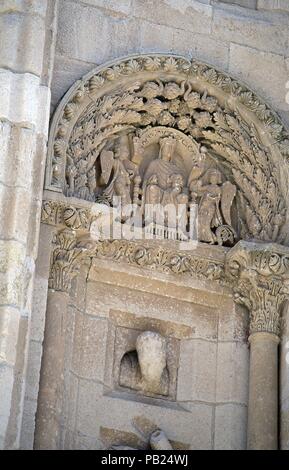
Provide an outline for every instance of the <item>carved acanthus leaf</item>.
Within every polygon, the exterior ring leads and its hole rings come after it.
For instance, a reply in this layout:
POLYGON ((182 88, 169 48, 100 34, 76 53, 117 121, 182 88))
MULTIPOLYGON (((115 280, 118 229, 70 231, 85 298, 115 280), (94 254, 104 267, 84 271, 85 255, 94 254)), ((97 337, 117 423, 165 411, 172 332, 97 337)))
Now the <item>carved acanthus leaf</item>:
POLYGON ((224 266, 222 262, 211 259, 193 255, 185 251, 176 251, 156 246, 145 245, 138 242, 131 242, 124 240, 116 240, 112 241, 97 242, 95 253, 96 257, 113 260, 119 262, 123 262, 140 267, 145 267, 150 269, 167 273, 182 275, 187 275, 197 279, 208 280, 212 280, 225 283, 224 276, 224 266))
POLYGON ((78 244, 76 234, 74 231, 66 229, 58 233, 55 237, 54 242, 54 246, 51 257, 49 281, 49 288, 57 291, 68 292, 70 289, 72 280, 77 274, 84 258, 89 256, 90 253, 88 249, 85 245, 78 244))
POLYGON ((233 283, 236 302, 244 305, 248 308, 250 316, 250 333, 265 332, 272 333, 276 335, 280 335, 280 327, 281 311, 284 301, 289 298, 289 249, 275 244, 257 244, 241 241, 228 253, 226 261, 226 272, 229 280, 233 283))

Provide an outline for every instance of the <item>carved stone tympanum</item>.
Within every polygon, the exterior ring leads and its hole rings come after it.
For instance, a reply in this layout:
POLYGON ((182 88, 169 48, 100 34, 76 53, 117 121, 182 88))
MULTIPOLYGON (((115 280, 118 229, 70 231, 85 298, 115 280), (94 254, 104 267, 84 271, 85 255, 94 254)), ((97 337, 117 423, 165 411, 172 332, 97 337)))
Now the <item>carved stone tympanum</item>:
MULTIPOLYGON (((88 201, 105 201, 112 206, 114 197, 123 204, 134 203, 136 212, 142 212, 147 202, 160 204, 160 214, 165 203, 184 205, 185 210, 178 214, 182 233, 188 226, 190 205, 197 203, 199 207, 199 241, 231 245, 239 238, 283 242, 289 241, 288 196, 288 173, 286 134, 275 115, 250 91, 225 75, 206 65, 180 57, 164 55, 145 55, 126 59, 92 72, 74 86, 61 104, 54 118, 50 140, 46 187, 88 201)), ((169 213, 165 211, 149 230, 157 231, 160 226, 165 226, 164 235, 168 237, 171 230, 169 213)), ((131 214, 132 210, 127 209, 121 218, 124 222, 131 214)), ((147 212, 148 223, 152 218, 152 212, 147 212)), ((173 238, 184 239, 178 232, 173 238)))

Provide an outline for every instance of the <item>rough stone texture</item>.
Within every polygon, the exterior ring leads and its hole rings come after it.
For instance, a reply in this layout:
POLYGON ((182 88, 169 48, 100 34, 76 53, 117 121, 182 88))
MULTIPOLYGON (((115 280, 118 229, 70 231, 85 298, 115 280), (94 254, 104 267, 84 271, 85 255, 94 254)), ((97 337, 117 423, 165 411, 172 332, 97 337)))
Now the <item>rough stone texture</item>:
POLYGON ((231 4, 238 5, 245 8, 256 9, 258 0, 220 0, 220 3, 231 4))
POLYGON ((280 11, 289 12, 289 5, 287 0, 258 0, 258 4, 257 5, 260 10, 264 9, 265 10, 275 10, 280 11))
POLYGON ((248 420, 248 449, 263 450, 277 450, 278 448, 278 386, 278 347, 279 339, 272 334, 264 333, 256 333, 250 336, 250 345, 251 349, 250 364, 250 378, 249 397, 248 420))
POLYGON ((215 414, 215 427, 214 431, 215 435, 215 443, 214 450, 246 450, 246 439, 247 417, 247 408, 241 405, 229 404, 221 404, 216 407, 215 414))
POLYGON ((231 44, 230 49, 230 61, 229 70, 234 76, 238 76, 246 82, 252 84, 253 89, 262 91, 263 96, 267 96, 267 101, 278 111, 284 111, 285 122, 288 124, 288 105, 285 100, 286 90, 285 86, 288 80, 288 66, 283 56, 275 54, 258 51, 248 47, 235 44, 231 44))

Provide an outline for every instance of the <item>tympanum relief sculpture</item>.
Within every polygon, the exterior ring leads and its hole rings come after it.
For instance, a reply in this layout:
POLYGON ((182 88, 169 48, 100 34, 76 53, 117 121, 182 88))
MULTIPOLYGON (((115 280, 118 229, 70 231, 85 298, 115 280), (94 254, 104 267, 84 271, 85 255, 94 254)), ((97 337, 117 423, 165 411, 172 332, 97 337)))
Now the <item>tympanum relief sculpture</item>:
MULTIPOLYGON (((288 239, 288 212, 286 207, 288 170, 284 165, 288 153, 286 134, 275 115, 252 93, 232 79, 208 66, 179 57, 152 55, 126 59, 88 75, 71 91, 69 99, 65 98, 54 120, 50 144, 50 160, 47 175, 47 187, 62 190, 66 195, 113 205, 113 197, 118 197, 122 204, 135 204, 137 214, 143 214, 145 203, 159 204, 158 214, 146 213, 148 229, 163 231, 165 238, 183 238, 171 230, 170 215, 163 209, 167 203, 186 207, 177 215, 181 231, 187 235, 192 205, 197 204, 199 209, 199 241, 231 245, 238 239, 284 242, 288 239)), ((129 211, 121 215, 122 222, 132 215, 129 211)))
POLYGON ((100 153, 89 159, 89 170, 86 177, 82 175, 81 182, 86 185, 79 187, 79 180, 71 178, 76 172, 70 157, 67 173, 71 177, 68 179, 67 194, 80 196, 89 200, 121 207, 120 220, 125 221, 134 214, 134 223, 145 227, 147 233, 159 234, 166 238, 186 240, 189 232, 190 210, 192 205, 198 205, 200 217, 198 227, 199 239, 205 242, 222 244, 226 242, 232 244, 236 236, 231 220, 231 207, 236 194, 236 188, 209 159, 205 146, 201 147, 191 138, 172 128, 156 126, 118 136, 107 143, 100 153), (89 177, 93 174, 93 184, 89 177), (90 168, 92 160, 94 166, 90 168))
POLYGON ((136 350, 128 352, 122 357, 120 368, 119 385, 123 387, 142 392, 144 394, 162 395, 167 396, 169 392, 169 375, 167 367, 167 362, 166 339, 158 333, 150 331, 145 331, 138 336, 136 340, 136 350))

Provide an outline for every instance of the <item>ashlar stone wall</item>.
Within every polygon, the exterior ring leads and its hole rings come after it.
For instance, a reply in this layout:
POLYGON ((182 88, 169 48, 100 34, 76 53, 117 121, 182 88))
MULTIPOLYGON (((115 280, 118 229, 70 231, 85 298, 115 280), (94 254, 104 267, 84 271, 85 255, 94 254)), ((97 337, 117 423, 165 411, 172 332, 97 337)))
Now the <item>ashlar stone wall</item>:
POLYGON ((228 1, 224 2, 204 0, 163 0, 156 2, 152 0, 125 0, 117 1, 87 0, 79 2, 74 0, 59 0, 58 31, 52 89, 52 111, 69 87, 79 78, 94 67, 110 60, 133 53, 160 52, 169 52, 199 59, 225 71, 245 83, 267 101, 281 116, 285 123, 289 123, 288 113, 289 107, 285 100, 288 77, 289 60, 288 31, 289 21, 288 2, 259 0, 257 9, 257 1, 228 1))

